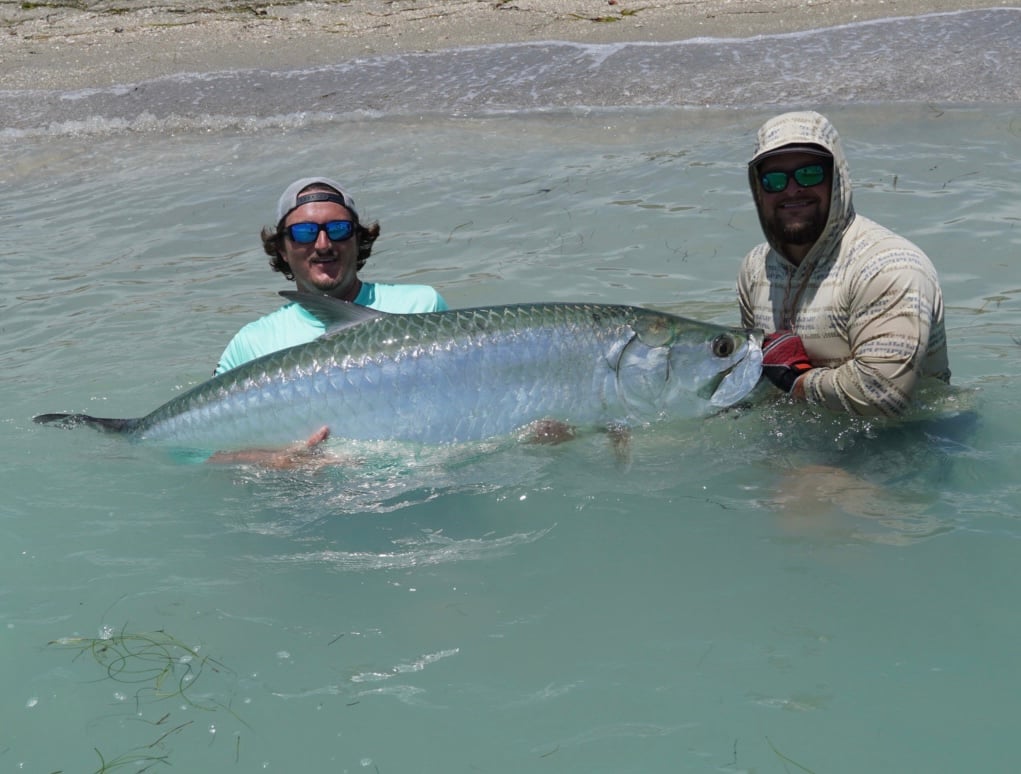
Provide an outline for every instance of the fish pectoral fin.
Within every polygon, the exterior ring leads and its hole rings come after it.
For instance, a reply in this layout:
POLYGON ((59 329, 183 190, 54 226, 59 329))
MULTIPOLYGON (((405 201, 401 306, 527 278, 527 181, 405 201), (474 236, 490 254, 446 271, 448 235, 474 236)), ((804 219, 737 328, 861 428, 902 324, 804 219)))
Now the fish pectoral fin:
POLYGON ((617 467, 622 471, 626 471, 630 469, 632 461, 631 443, 632 433, 630 426, 622 422, 614 422, 607 426, 606 431, 614 456, 617 467))
POLYGON ((326 335, 384 316, 386 313, 353 303, 328 296, 296 291, 280 291, 279 295, 300 305, 326 326, 326 335))

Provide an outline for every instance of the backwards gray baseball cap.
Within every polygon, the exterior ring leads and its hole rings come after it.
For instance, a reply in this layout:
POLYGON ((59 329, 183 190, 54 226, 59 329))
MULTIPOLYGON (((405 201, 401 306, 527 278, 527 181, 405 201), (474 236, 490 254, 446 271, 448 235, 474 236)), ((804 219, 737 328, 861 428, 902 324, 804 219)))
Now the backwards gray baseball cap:
POLYGON ((338 181, 323 177, 307 177, 295 181, 286 188, 278 201, 277 208, 277 221, 278 225, 291 211, 304 204, 317 201, 331 201, 342 205, 351 211, 357 221, 359 218, 353 198, 347 194, 338 181), (304 194, 300 193, 311 186, 320 186, 332 189, 332 191, 315 191, 304 194))

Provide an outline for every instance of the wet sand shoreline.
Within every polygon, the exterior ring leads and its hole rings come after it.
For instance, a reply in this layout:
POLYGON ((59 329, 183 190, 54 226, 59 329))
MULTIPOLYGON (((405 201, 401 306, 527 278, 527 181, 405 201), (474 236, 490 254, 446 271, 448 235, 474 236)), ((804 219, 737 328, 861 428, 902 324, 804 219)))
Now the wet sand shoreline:
POLYGON ((316 67, 365 56, 528 41, 553 40, 593 43, 682 40, 699 37, 736 38, 804 30, 891 17, 1019 5, 975 0, 649 0, 365 0, 255 4, 223 0, 188 0, 163 6, 147 0, 103 1, 86 6, 0 0, 0 88, 69 90, 139 82, 173 74, 257 68, 286 69, 316 67))

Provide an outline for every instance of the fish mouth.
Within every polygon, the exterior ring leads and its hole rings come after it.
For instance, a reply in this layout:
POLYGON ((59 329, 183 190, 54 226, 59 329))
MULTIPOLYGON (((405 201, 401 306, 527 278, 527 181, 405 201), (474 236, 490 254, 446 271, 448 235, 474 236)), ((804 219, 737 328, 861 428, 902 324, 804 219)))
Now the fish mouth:
POLYGON ((709 401, 712 406, 722 408, 731 406, 743 399, 752 392, 760 380, 762 369, 761 331, 748 331, 746 355, 722 373, 722 377, 709 401))

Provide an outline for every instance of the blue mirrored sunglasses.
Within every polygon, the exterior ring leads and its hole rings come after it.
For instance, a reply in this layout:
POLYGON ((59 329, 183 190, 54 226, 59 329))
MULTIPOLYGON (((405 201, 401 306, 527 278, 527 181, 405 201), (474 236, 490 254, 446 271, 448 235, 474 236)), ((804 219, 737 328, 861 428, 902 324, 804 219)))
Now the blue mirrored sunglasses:
POLYGON ((353 221, 347 220, 334 220, 322 224, 311 222, 305 222, 290 224, 286 229, 291 239, 298 244, 310 244, 316 241, 320 232, 324 230, 330 240, 336 242, 348 240, 354 235, 355 225, 353 221))
POLYGON ((787 187, 791 176, 801 187, 811 187, 822 183, 826 178, 826 168, 820 164, 814 164, 799 168, 790 173, 783 171, 775 171, 762 174, 760 180, 763 190, 769 193, 778 193, 784 191, 787 187))

